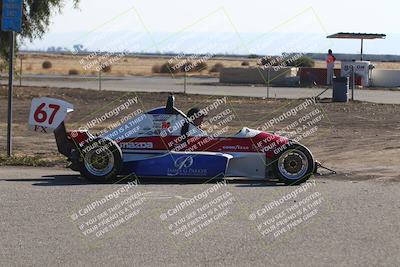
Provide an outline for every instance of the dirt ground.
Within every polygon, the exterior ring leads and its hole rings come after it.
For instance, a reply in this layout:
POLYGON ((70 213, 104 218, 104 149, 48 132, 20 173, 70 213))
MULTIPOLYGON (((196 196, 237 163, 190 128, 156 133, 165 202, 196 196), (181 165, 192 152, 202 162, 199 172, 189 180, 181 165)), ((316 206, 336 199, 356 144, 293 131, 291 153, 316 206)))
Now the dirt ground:
MULTIPOLYGON (((70 70, 75 69, 82 75, 97 75, 98 73, 95 67, 89 64, 94 60, 85 59, 85 56, 63 55, 41 54, 28 54, 23 55, 22 68, 22 74, 47 74, 68 75, 70 70), (52 67, 48 69, 43 69, 42 65, 44 61, 49 61, 52 63, 52 67), (84 68, 86 65, 87 69, 84 68)), ((126 56, 112 62, 111 72, 104 75, 115 76, 142 75, 144 76, 161 75, 152 73, 152 67, 156 65, 160 65, 168 61, 171 58, 163 57, 149 57, 143 56, 139 57, 131 56, 126 56)), ((222 63, 224 67, 241 67, 246 68, 249 66, 241 66, 244 61, 248 62, 250 67, 253 66, 257 66, 257 59, 253 58, 252 59, 224 58, 212 58, 207 61, 208 68, 200 72, 192 72, 188 75, 205 76, 218 76, 218 73, 210 73, 210 69, 217 63, 222 63)), ((400 69, 400 63, 392 62, 371 62, 379 69, 400 69)), ((322 68, 326 68, 326 63, 323 61, 315 61, 315 67, 322 68)), ((19 56, 16 62, 16 69, 19 73, 21 66, 21 61, 19 56)), ((340 61, 336 62, 336 67, 340 69, 340 61)))
MULTIPOLYGON (((73 69, 77 70, 82 75, 97 75, 96 66, 90 64, 95 60, 88 59, 84 56, 64 55, 40 54, 28 54, 23 55, 22 68, 22 72, 25 74, 45 74, 68 75, 70 70, 73 69), (43 69, 42 65, 44 61, 51 61, 52 67, 48 69, 43 69)), ((111 72, 103 74, 105 75, 114 76, 141 75, 145 76, 154 75, 161 75, 152 73, 152 67, 156 65, 160 65, 172 58, 164 57, 150 57, 142 56, 140 57, 128 56, 112 61, 111 72)), ((189 75, 214 76, 219 75, 216 73, 210 73, 210 69, 217 63, 221 63, 226 67, 240 67, 243 61, 244 60, 232 59, 215 59, 207 60, 207 69, 200 72, 190 72, 189 75)), ((16 62, 16 70, 20 72, 21 64, 20 56, 16 62)), ((257 59, 246 59, 250 65, 255 66, 257 59)), ((175 64, 182 60, 177 60, 175 64)))
MULTIPOLYGON (((279 131, 290 125, 316 109, 325 116, 317 124, 317 131, 303 138, 301 142, 308 146, 319 161, 341 173, 340 177, 357 180, 364 179, 379 179, 400 181, 400 156, 400 105, 377 104, 360 102, 346 103, 331 103, 324 101, 328 103, 318 103, 268 128, 268 131, 279 131)), ((138 109, 145 111, 151 108, 164 106, 168 93, 131 93, 104 91, 94 92, 89 90, 71 89, 16 87, 15 91, 14 126, 14 151, 17 156, 34 155, 47 159, 63 159, 58 154, 53 136, 36 133, 28 130, 27 123, 31 100, 35 97, 45 96, 63 99, 73 104, 75 109, 68 119, 66 128, 77 129, 92 120, 112 110, 125 102, 129 99, 137 97, 138 103, 136 107, 133 106, 107 121, 92 128, 92 132, 100 131, 112 123, 117 121, 124 116, 138 109)), ((265 123, 302 104, 306 100, 288 100, 278 99, 272 100, 238 97, 227 97, 227 104, 216 110, 211 111, 208 117, 208 121, 222 111, 228 109, 234 114, 234 119, 228 122, 227 133, 233 133, 245 126, 256 129, 262 127, 265 123)), ((222 97, 176 94, 176 106, 185 112, 190 108, 195 106, 202 108, 214 103, 216 99, 222 97)), ((4 156, 6 148, 6 114, 7 98, 6 89, 3 85, 0 91, 0 150, 4 156)))

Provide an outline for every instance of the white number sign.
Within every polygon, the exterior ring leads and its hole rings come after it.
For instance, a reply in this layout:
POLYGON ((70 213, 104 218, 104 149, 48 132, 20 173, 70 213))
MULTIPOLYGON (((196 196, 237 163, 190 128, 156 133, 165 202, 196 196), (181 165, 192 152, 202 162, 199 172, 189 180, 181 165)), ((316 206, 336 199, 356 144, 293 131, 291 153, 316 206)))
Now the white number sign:
POLYGON ((65 118, 68 113, 73 111, 73 105, 69 103, 62 100, 55 99, 44 97, 40 98, 34 98, 32 101, 30 113, 29 118, 29 128, 34 131, 44 133, 51 133, 63 122, 65 118))

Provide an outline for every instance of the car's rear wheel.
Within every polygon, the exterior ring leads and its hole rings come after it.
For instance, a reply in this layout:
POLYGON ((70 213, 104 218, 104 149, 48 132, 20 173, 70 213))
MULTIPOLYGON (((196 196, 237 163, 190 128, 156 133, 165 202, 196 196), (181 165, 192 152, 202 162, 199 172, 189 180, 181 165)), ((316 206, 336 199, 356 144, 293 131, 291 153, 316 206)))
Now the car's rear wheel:
POLYGON ((273 163, 272 168, 275 175, 279 180, 287 185, 297 185, 304 182, 308 180, 313 173, 315 168, 315 161, 311 153, 308 149, 303 146, 299 144, 294 144, 289 146, 281 152, 273 159, 273 163))
POLYGON ((122 152, 119 146, 113 141, 109 139, 98 138, 89 143, 82 148, 81 153, 82 159, 81 157, 80 171, 81 175, 87 179, 92 182, 101 183, 107 183, 115 181, 119 173, 122 166, 122 152))

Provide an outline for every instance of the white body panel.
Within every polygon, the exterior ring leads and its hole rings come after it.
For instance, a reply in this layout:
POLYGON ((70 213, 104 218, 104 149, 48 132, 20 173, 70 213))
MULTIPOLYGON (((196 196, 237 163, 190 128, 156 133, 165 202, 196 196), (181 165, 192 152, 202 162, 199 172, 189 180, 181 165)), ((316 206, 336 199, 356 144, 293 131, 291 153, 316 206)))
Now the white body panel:
POLYGON ((266 179, 266 169, 268 165, 267 160, 265 154, 259 153, 228 153, 234 157, 229 161, 226 176, 229 177, 245 177, 257 179, 266 179))

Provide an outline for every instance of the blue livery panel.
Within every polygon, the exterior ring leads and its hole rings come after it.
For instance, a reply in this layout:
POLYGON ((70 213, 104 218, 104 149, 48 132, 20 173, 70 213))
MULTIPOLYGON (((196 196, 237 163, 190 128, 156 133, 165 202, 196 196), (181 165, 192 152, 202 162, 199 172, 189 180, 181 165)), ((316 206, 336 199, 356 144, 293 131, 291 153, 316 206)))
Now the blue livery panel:
POLYGON ((224 176, 226 171, 229 159, 233 157, 227 154, 217 153, 181 153, 172 152, 163 155, 141 160, 125 162, 123 168, 123 174, 127 175, 133 173, 140 177, 219 177, 224 176))

